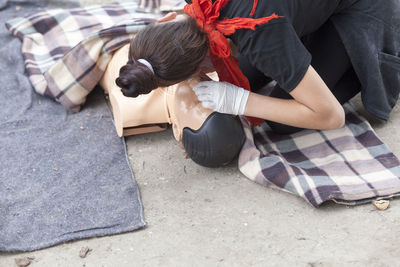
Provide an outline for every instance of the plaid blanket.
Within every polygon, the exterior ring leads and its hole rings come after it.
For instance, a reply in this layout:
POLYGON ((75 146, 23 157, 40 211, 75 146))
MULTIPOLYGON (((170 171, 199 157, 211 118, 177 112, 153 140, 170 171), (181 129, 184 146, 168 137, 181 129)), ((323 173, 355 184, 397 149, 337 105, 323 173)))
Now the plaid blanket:
MULTIPOLYGON (((333 200, 339 203, 350 204, 362 203, 373 198, 387 198, 399 195, 400 189, 400 172, 399 161, 379 139, 367 121, 359 116, 350 106, 346 106, 347 119, 345 128, 332 131, 319 131, 307 130, 291 135, 277 135, 272 133, 266 124, 251 129, 246 121, 242 121, 247 138, 239 157, 239 169, 248 178, 260 184, 289 192, 301 196, 315 207, 328 200, 333 200)), ((159 16, 151 13, 138 13, 138 11, 159 9, 159 2, 153 0, 136 2, 120 3, 67 10, 51 10, 12 20, 7 23, 9 30, 23 41, 23 53, 28 74, 35 89, 38 93, 50 96, 69 109, 79 110, 89 93, 101 78, 113 52, 129 41, 131 35, 159 16)), ((185 2, 169 0, 171 9, 179 9, 185 2)), ((169 8, 164 5, 164 10, 169 8)))
POLYGON ((346 126, 340 129, 327 131, 306 130, 290 135, 281 135, 272 133, 266 124, 251 129, 247 122, 243 121, 246 136, 246 140, 239 157, 239 167, 242 173, 255 182, 266 186, 278 189, 300 196, 314 206, 318 206, 329 199, 342 204, 352 205, 365 203, 377 198, 385 199, 400 195, 400 164, 398 159, 378 137, 365 119, 358 115, 350 104, 345 104, 346 126))
POLYGON ((158 0, 141 1, 140 6, 135 2, 127 2, 93 6, 84 8, 66 9, 54 9, 41 12, 25 17, 12 19, 6 23, 7 28, 16 36, 23 41, 22 51, 28 76, 35 90, 40 94, 48 96, 59 102, 68 109, 75 111, 79 111, 85 101, 87 96, 99 82, 111 58, 114 51, 130 41, 131 36, 161 15, 160 14, 139 12, 144 10, 149 11, 159 8, 158 0))

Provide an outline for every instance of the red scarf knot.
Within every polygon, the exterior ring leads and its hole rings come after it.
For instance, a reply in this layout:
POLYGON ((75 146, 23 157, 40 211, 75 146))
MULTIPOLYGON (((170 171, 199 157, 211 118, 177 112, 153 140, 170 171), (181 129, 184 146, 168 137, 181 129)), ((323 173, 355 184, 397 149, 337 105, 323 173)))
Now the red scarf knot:
MULTIPOLYGON (((250 29, 255 30, 256 26, 267 23, 273 19, 280 18, 275 14, 270 15, 272 16, 257 19, 249 18, 241 18, 237 17, 230 19, 218 20, 220 16, 220 10, 231 0, 218 0, 212 3, 212 0, 193 0, 191 4, 187 4, 184 8, 185 12, 197 21, 198 26, 203 29, 208 36, 210 48, 210 56, 214 66, 218 74, 220 81, 225 81, 234 84, 247 90, 250 90, 249 82, 240 69, 236 58, 231 55, 229 43, 226 37, 235 33, 237 29, 250 29)), ((255 118, 248 118, 251 123, 255 125, 261 124, 264 120, 255 118)), ((254 15, 257 5, 257 0, 254 0, 253 7, 250 16, 254 15)))

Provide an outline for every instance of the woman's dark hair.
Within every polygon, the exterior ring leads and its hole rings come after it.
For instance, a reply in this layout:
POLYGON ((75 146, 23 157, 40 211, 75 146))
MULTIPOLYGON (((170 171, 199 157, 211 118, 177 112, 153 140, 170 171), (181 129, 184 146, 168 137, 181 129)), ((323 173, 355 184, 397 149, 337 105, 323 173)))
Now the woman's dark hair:
POLYGON ((196 71, 208 52, 208 39, 206 34, 197 25, 196 21, 187 15, 187 18, 175 21, 162 23, 154 23, 149 25, 138 33, 131 42, 128 63, 120 69, 119 77, 116 80, 116 84, 122 88, 122 92, 125 96, 136 97, 141 94, 146 94, 159 87, 169 86, 187 79, 196 71), (152 66, 155 74, 145 65, 139 62, 138 59, 146 59, 152 66))

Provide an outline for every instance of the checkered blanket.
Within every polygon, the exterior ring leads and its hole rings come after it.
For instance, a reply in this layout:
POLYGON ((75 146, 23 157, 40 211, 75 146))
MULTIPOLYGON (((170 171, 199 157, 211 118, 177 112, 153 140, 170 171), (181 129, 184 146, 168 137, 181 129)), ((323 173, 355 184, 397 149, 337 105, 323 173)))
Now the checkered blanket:
POLYGON ((79 111, 87 96, 100 80, 115 50, 128 43, 132 35, 161 15, 154 13, 144 13, 143 10, 150 11, 159 10, 159 1, 155 0, 136 2, 115 3, 102 6, 98 5, 85 8, 65 9, 52 9, 21 18, 16 18, 6 23, 7 28, 16 36, 23 41, 22 51, 28 76, 36 92, 54 99, 70 110, 79 111))
POLYGON ((332 200, 338 203, 353 205, 368 202, 376 198, 389 198, 400 195, 400 164, 398 159, 378 137, 367 121, 356 113, 350 104, 345 104, 346 124, 344 128, 327 131, 306 130, 290 135, 281 135, 272 133, 266 124, 251 129, 247 122, 243 121, 246 137, 246 141, 239 156, 239 167, 242 173, 257 183, 298 195, 314 206, 318 206, 325 201, 332 200))
MULTIPOLYGON (((304 198, 312 205, 317 206, 328 200, 346 204, 358 204, 378 197, 387 198, 399 195, 400 189, 400 172, 399 161, 379 139, 366 121, 358 115, 350 106, 346 106, 347 119, 345 128, 332 131, 315 131, 309 130, 286 136, 273 134, 265 124, 251 129, 247 122, 242 121, 247 138, 239 157, 239 167, 242 173, 250 179, 260 184, 293 193, 304 198)), ((74 110, 79 110, 89 93, 101 78, 114 50, 129 42, 130 36, 159 16, 152 13, 138 13, 138 11, 160 9, 158 0, 142 1, 138 4, 133 2, 64 10, 57 9, 39 13, 23 18, 17 18, 6 23, 9 30, 23 41, 23 53, 28 74, 35 89, 38 93, 50 96, 68 108, 74 110)), ((184 3, 171 0, 171 9, 179 9, 184 3)))

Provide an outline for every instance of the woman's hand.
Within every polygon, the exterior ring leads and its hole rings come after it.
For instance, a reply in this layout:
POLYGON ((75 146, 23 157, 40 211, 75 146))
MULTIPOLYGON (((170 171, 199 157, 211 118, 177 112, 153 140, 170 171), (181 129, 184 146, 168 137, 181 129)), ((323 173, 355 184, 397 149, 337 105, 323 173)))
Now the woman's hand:
POLYGON ((168 13, 162 17, 157 20, 158 24, 159 23, 167 22, 173 20, 177 17, 177 13, 175 12, 170 12, 168 13))
POLYGON ((214 110, 218 112, 223 113, 237 115, 243 115, 245 110, 246 105, 249 94, 249 91, 226 82, 204 81, 205 82, 200 82, 193 88, 198 98, 202 103, 203 107, 214 110))

